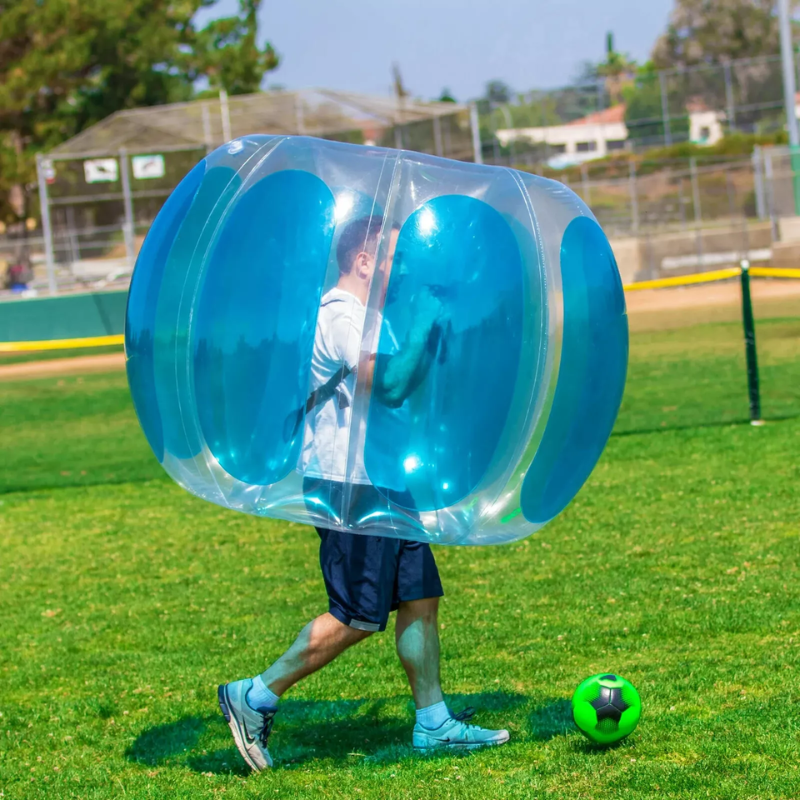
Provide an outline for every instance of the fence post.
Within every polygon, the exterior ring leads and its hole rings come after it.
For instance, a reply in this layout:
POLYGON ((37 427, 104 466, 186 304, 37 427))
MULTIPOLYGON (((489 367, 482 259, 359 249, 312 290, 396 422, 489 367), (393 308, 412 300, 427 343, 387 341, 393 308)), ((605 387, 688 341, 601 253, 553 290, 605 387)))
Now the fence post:
POLYGON ((742 312, 745 341, 750 414, 751 424, 756 425, 762 425, 760 403, 759 380, 757 358, 756 338, 750 288, 749 261, 745 258, 741 263, 742 312))
POLYGON ((36 162, 38 183, 41 215, 49 293, 54 296, 57 292, 57 288, 55 272, 55 261, 54 256, 48 191, 47 187, 46 172, 52 168, 51 163, 40 154, 36 154, 36 162))
POLYGON ((725 170, 726 191, 728 196, 729 210, 731 217, 733 218, 737 216, 736 209, 736 194, 730 168, 725 170))
POLYGON ((767 207, 765 195, 764 176, 763 170, 764 166, 763 152, 761 146, 754 146, 752 157, 752 161, 754 177, 754 185, 756 205, 756 214, 761 221, 767 217, 767 207))
POLYGON ((227 90, 221 88, 219 94, 221 120, 224 144, 232 139, 230 115, 227 90))
POLYGON ((724 69, 724 74, 726 98, 726 102, 728 121, 729 131, 735 131, 735 105, 734 100, 731 67, 730 62, 725 62, 723 67, 724 69))
POLYGON ((664 130, 665 144, 668 146, 672 144, 668 99, 668 91, 666 85, 666 76, 664 71, 659 71, 659 82, 661 98, 662 122, 664 130))
POLYGON ((589 206, 591 206, 591 190, 589 182, 587 165, 585 163, 581 165, 581 171, 583 198, 584 202, 589 206))
MULTIPOLYGON (((510 131, 514 130, 513 120, 507 104, 501 104, 499 107, 502 114, 503 114, 505 123, 510 131)), ((509 142, 509 166, 512 167, 516 157, 515 150, 514 137, 512 132, 509 142)), ((495 139, 496 135, 496 127, 495 130, 495 139)))
POLYGON ((135 262, 134 229, 134 221, 132 195, 131 190, 128 153, 126 149, 122 148, 119 152, 121 176, 123 195, 125 220, 123 231, 126 253, 128 264, 132 271, 135 262))
POLYGON ((300 135, 305 135, 304 109, 302 100, 302 96, 300 92, 296 92, 294 97, 295 113, 297 133, 300 135))
POLYGON ((478 112, 477 103, 470 103, 470 118, 473 149, 474 163, 479 164, 483 164, 478 112))
POLYGON ((692 157, 690 160, 690 173, 692 189, 696 236, 696 245, 698 256, 700 269, 702 270, 704 258, 704 249, 702 237, 702 212, 700 194, 699 179, 696 158, 692 157))
POLYGON ((629 162, 629 183, 631 203, 632 229, 634 233, 637 233, 639 228, 639 213, 636 180, 637 180, 635 163, 632 158, 629 162))
POLYGON ((698 226, 702 224, 702 213, 699 182, 699 177, 696 158, 692 157, 690 160, 690 174, 692 189, 694 212, 695 221, 698 226))
POLYGON ((434 145, 435 149, 435 154, 440 157, 444 156, 441 127, 441 120, 439 116, 435 116, 433 120, 434 145))
POLYGON ((211 123, 209 105, 207 102, 203 102, 201 107, 204 141, 207 154, 211 152, 213 148, 213 142, 211 128, 211 123))
POLYGON ((774 174, 772 156, 772 152, 766 152, 764 161, 765 167, 767 209, 771 224, 772 240, 779 241, 779 230, 775 207, 774 194, 774 174))
POLYGON ((790 148, 790 162, 792 173, 792 184, 794 199, 795 214, 800 215, 800 153, 800 126, 798 122, 796 107, 797 103, 796 96, 796 67, 792 28, 793 3, 788 0, 779 0, 778 9, 783 76, 784 100, 790 148))
POLYGON ((678 182, 678 198, 681 222, 681 229, 686 230, 688 226, 686 216, 686 200, 683 189, 683 176, 681 175, 678 182))

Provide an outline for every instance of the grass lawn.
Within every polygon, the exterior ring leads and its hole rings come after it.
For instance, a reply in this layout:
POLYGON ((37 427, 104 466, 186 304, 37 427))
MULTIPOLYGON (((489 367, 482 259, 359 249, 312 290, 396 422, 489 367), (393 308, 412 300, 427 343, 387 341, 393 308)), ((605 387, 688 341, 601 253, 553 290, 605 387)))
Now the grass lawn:
POLYGON ((409 746, 414 711, 389 632, 373 637, 285 696, 271 742, 277 768, 266 774, 248 775, 216 706, 216 683, 256 673, 281 652, 308 618, 325 609, 314 531, 228 512, 187 495, 164 476, 138 430, 121 373, 0 384, 0 794, 3 798, 324 797, 363 798, 787 798, 799 796, 800 533, 800 324, 787 317, 759 325, 765 414, 775 420, 761 429, 748 426, 740 328, 724 323, 635 335, 629 384, 616 434, 586 487, 562 516, 533 538, 505 548, 440 548, 436 552, 447 594, 441 611, 444 680, 452 707, 478 707, 480 724, 509 727, 513 741, 502 748, 465 755, 415 756, 409 746), (602 751, 589 746, 571 724, 568 698, 581 679, 599 671, 617 671, 638 686, 645 707, 639 729, 618 747, 602 751))

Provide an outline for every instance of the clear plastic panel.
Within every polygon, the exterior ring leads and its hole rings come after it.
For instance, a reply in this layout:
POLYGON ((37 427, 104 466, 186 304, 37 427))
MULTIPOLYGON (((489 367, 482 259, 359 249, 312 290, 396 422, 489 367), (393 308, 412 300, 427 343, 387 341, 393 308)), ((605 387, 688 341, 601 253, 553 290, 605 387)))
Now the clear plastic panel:
POLYGON ((452 544, 492 544, 528 536, 567 504, 588 476, 605 444, 619 404, 627 359, 627 334, 620 282, 607 240, 583 203, 561 184, 508 170, 383 149, 294 137, 251 136, 224 145, 190 173, 165 206, 142 249, 133 279, 126 332, 131 390, 148 440, 170 474, 193 494, 239 511, 360 533, 452 544))
POLYGON ((380 494, 401 507, 431 512, 453 506, 473 492, 491 469, 494 460, 508 456, 497 449, 504 426, 518 422, 507 420, 519 368, 523 329, 522 258, 512 230, 500 214, 483 201, 470 197, 450 195, 427 201, 408 218, 400 231, 386 298, 367 425, 365 461, 367 475, 380 494))
POLYGON ((595 466, 609 437, 622 399, 627 367, 628 331, 623 290, 613 253, 599 225, 592 219, 581 217, 571 222, 564 235, 561 250, 561 269, 564 304, 564 329, 558 385, 545 433, 522 487, 522 511, 528 522, 545 523, 561 512, 577 493, 595 466))
POLYGON ((140 255, 139 266, 131 283, 127 303, 125 332, 126 366, 135 409, 148 441, 159 461, 164 459, 164 436, 156 389, 154 359, 156 310, 167 261, 180 225, 187 214, 205 173, 206 163, 201 161, 185 178, 168 199, 149 232, 140 255))
POLYGON ((261 486, 278 482, 294 468, 300 455, 301 436, 316 321, 334 227, 334 197, 323 181, 305 171, 283 170, 255 181, 241 194, 225 222, 209 256, 193 326, 193 347, 195 394, 201 430, 210 452, 223 469, 240 481, 261 486))

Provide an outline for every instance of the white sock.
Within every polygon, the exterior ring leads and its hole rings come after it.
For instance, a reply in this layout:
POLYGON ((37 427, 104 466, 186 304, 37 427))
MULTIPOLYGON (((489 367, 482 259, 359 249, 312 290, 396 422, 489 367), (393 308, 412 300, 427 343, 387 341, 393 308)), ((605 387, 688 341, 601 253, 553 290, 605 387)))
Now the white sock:
POLYGON ((428 730, 433 730, 442 726, 445 722, 451 718, 451 715, 444 700, 433 705, 416 710, 416 722, 428 730))
POLYGON ((262 708, 276 708, 280 697, 274 693, 266 686, 260 674, 253 679, 253 685, 248 691, 245 699, 248 705, 254 710, 258 710, 262 708))

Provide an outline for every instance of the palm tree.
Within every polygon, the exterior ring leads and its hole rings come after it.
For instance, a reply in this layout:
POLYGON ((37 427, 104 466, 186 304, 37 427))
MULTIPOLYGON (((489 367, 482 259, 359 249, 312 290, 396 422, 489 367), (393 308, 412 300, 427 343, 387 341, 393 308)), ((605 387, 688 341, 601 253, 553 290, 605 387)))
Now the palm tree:
POLYGON ((635 75, 636 63, 625 54, 615 51, 613 32, 608 32, 606 39, 606 60, 597 66, 596 71, 598 77, 604 79, 606 91, 609 97, 611 106, 616 105, 623 101, 623 89, 632 84, 635 75))

